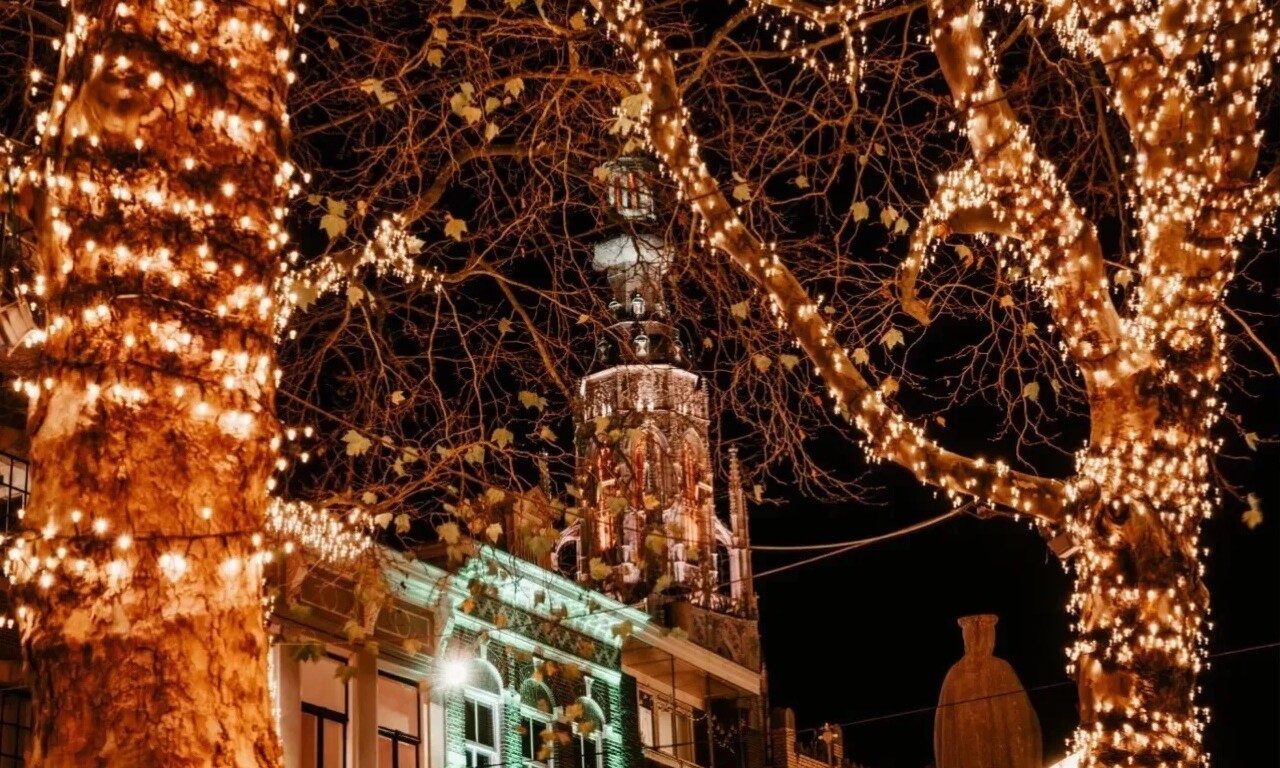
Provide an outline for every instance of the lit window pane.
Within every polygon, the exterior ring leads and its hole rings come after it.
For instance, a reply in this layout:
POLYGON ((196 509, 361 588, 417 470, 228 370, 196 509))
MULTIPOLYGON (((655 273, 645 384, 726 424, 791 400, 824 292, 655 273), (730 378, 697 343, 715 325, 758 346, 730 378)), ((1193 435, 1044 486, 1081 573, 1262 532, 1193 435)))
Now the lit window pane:
POLYGON ((323 745, 324 751, 324 764, 321 768, 343 768, 344 762, 343 724, 332 721, 324 721, 323 745))
POLYGON ((301 760, 302 768, 319 768, 318 761, 318 736, 317 732, 318 722, 316 717, 308 713, 302 713, 302 731, 301 760))
POLYGON ((300 664, 300 684, 301 698, 303 702, 344 714, 347 712, 346 697, 346 683, 336 676, 340 664, 331 658, 326 657, 300 664))
POLYGON ((378 679, 378 725, 383 728, 400 732, 415 737, 419 737, 420 711, 418 686, 380 675, 378 679))
POLYGON ((419 764, 418 760, 419 754, 417 744, 402 742, 398 744, 398 761, 397 768, 418 768, 419 764))

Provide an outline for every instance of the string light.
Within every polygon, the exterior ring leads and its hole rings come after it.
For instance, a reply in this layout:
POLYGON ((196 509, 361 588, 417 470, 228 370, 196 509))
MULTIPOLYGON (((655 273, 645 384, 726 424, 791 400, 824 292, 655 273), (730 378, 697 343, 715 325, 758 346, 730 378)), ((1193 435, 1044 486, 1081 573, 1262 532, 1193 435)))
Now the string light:
MULTIPOLYGON (((1019 262, 1053 314, 1063 356, 1082 370, 1093 408, 1096 439, 1077 454, 1077 476, 1062 484, 1016 474, 1005 465, 955 456, 926 440, 922 430, 892 411, 851 362, 812 301, 767 245, 747 231, 702 161, 675 80, 672 58, 641 16, 640 0, 594 1, 610 32, 633 54, 645 105, 642 136, 700 219, 706 245, 721 250, 764 288, 779 328, 790 329, 827 384, 836 408, 858 427, 871 458, 901 464, 957 501, 968 495, 1031 515, 1042 528, 1061 527, 1081 546, 1070 608, 1078 618, 1078 641, 1068 650, 1073 670, 1082 680, 1084 724, 1073 739, 1085 765, 1202 766, 1207 760, 1200 747, 1205 714, 1195 703, 1195 680, 1204 656, 1207 598, 1201 580, 1199 526, 1215 506, 1208 463, 1218 444, 1208 436, 1223 407, 1215 392, 1226 363, 1218 300, 1230 279, 1240 240, 1259 228, 1280 201, 1275 186, 1251 181, 1262 133, 1256 129, 1257 96, 1279 46, 1272 13, 1252 0, 1197 3, 1173 19, 1154 6, 1121 2, 1050 3, 1046 16, 1061 39, 1080 55, 1108 62, 1115 103, 1134 136, 1134 183, 1128 201, 1142 245, 1133 255, 1139 282, 1123 314, 1115 310, 1097 233, 1003 98, 983 24, 983 5, 939 0, 929 2, 933 45, 961 115, 974 157, 942 177, 903 266, 904 307, 927 323, 927 308, 914 294, 915 276, 925 267, 933 240, 951 230, 992 237, 1003 262, 1019 262), (1211 69, 1186 50, 1204 50, 1215 65, 1211 69)), ((819 25, 850 25, 866 8, 856 4, 815 7, 800 0, 760 0, 819 25)), ((1003 5, 1003 10, 1033 13, 1030 4, 1003 5)))

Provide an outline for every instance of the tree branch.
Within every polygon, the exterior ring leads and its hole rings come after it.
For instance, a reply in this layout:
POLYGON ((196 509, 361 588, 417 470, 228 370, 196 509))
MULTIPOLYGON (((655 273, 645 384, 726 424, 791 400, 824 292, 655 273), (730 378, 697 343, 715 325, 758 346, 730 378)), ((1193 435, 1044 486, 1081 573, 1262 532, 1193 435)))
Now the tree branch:
POLYGON ((767 246, 745 227, 698 156, 696 143, 681 99, 671 55, 639 15, 640 5, 634 0, 592 0, 594 5, 618 40, 637 58, 638 78, 651 103, 647 117, 648 137, 653 151, 675 177, 694 211, 703 219, 709 245, 720 250, 767 293, 778 316, 792 332, 827 385, 839 411, 865 435, 864 445, 872 459, 892 461, 912 472, 917 478, 943 490, 953 499, 972 496, 1050 522, 1061 521, 1068 498, 1061 482, 1012 471, 1007 465, 965 457, 943 449, 893 409, 866 380, 833 337, 832 330, 805 289, 767 246))
POLYGON ((1015 234, 983 192, 984 186, 972 163, 967 162, 943 176, 931 202, 911 238, 907 257, 904 261, 898 277, 899 300, 903 310, 923 325, 928 325, 931 320, 928 302, 917 295, 916 285, 919 274, 927 265, 927 252, 933 242, 950 234, 992 234, 1011 237, 1015 234))
POLYGON ((966 117, 965 130, 973 150, 976 175, 966 180, 976 185, 969 194, 985 199, 998 218, 1024 246, 1029 275, 1044 289, 1049 309, 1074 361, 1083 368, 1089 386, 1104 385, 1114 379, 1110 367, 1136 363, 1137 351, 1128 348, 1116 310, 1108 294, 1104 259, 1095 228, 1070 196, 1052 164, 1041 157, 1026 128, 1018 122, 998 80, 981 30, 982 13, 967 0, 932 0, 929 5, 934 49, 954 100, 966 117))

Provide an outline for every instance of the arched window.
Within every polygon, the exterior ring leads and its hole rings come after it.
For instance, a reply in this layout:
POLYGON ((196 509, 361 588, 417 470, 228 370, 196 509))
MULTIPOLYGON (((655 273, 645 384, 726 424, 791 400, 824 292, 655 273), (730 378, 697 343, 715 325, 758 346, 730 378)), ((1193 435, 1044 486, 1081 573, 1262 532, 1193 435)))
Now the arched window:
POLYGON ((667 476, 670 471, 664 444, 660 436, 650 429, 643 429, 634 441, 631 453, 631 461, 635 498, 633 503, 640 509, 649 509, 655 501, 659 508, 665 508, 667 504, 667 476))
POLYGON ((555 565, 559 573, 569 579, 576 579, 579 571, 579 543, 577 537, 571 537, 565 536, 555 550, 555 565))
POLYGON ((729 548, 723 544, 717 544, 715 551, 715 592, 726 597, 732 594, 734 586, 733 582, 731 556, 729 548))
POLYGON ((578 700, 582 714, 573 722, 571 743, 572 761, 570 765, 560 768, 603 768, 604 760, 603 735, 604 720, 603 713, 598 704, 588 698, 584 697, 578 700))
POLYGON ((552 693, 548 686, 540 681, 530 678, 523 683, 520 690, 521 708, 519 732, 522 759, 526 768, 541 768, 552 765, 555 741, 552 725, 554 702, 552 693))
POLYGON ((467 768, 484 768, 500 764, 501 760, 498 726, 502 719, 501 704, 502 681, 498 671, 482 660, 474 660, 470 665, 463 694, 464 714, 464 739, 467 768))

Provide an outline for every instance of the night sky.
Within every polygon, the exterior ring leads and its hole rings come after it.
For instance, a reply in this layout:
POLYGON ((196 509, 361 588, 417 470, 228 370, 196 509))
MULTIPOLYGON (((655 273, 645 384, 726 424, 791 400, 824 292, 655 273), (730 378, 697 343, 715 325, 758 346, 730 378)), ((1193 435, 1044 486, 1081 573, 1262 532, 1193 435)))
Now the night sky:
MULTIPOLYGON (((964 652, 957 617, 972 613, 998 614, 996 655, 1011 662, 1030 695, 1043 729, 1046 760, 1061 757, 1076 722, 1074 686, 1066 679, 1064 650, 1071 636, 1064 608, 1072 581, 1038 534, 1022 523, 965 516, 908 536, 873 545, 760 580, 757 585, 772 706, 792 706, 800 729, 843 723, 847 756, 871 768, 922 768, 932 761, 933 711, 898 715, 935 704, 945 672, 964 652)), ((1207 574, 1214 603, 1211 654, 1278 642, 1280 636, 1280 450, 1273 444, 1240 461, 1223 462, 1236 480, 1260 495, 1268 518, 1252 532, 1240 522, 1241 504, 1230 499, 1204 530, 1211 553, 1207 574)), ((1202 702, 1213 710, 1205 741, 1217 766, 1280 766, 1280 646, 1220 657, 1202 678, 1202 702)), ((883 506, 821 506, 799 500, 753 510, 752 537, 757 544, 816 543, 878 535, 942 513, 947 507, 899 470, 883 467, 872 476, 884 481, 883 506)), ((802 557, 797 554, 756 553, 755 566, 758 572, 802 557)), ((1280 400, 1280 382, 1273 381, 1251 415, 1267 420, 1264 404, 1280 400)))

